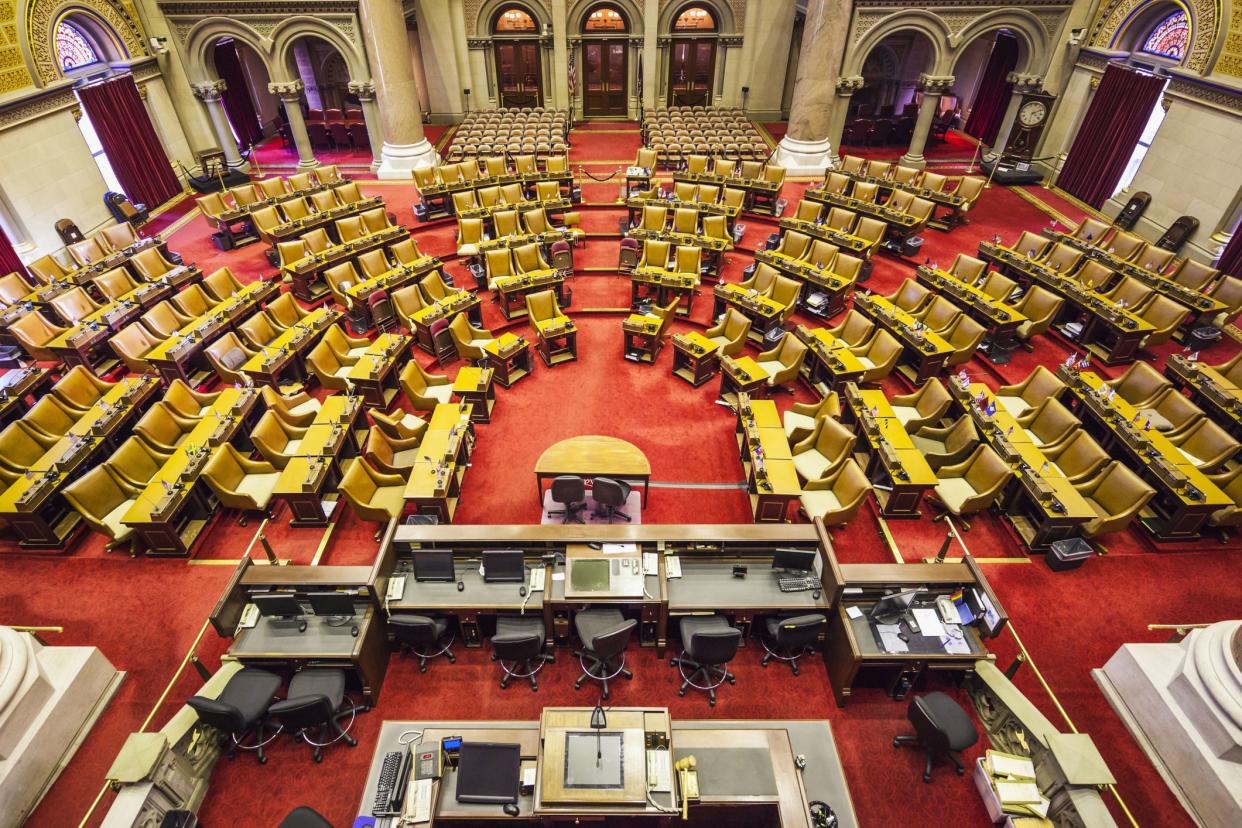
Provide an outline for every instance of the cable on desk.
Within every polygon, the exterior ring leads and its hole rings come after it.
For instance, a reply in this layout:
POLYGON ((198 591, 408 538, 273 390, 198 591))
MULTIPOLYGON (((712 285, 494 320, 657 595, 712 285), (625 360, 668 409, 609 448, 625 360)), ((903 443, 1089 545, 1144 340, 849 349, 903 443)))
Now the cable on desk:
POLYGON ((401 733, 398 738, 398 743, 403 746, 408 747, 421 743, 424 732, 423 730, 408 730, 401 733))

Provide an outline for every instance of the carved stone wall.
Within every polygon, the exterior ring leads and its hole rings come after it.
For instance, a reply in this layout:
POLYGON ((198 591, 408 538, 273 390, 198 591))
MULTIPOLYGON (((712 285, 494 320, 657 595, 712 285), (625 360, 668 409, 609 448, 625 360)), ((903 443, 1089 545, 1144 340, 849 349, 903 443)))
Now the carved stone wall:
POLYGON ((1229 20, 1230 24, 1220 51, 1220 55, 1214 68, 1216 72, 1238 78, 1242 78, 1242 0, 1232 0, 1229 20))
POLYGON ((22 55, 17 16, 17 3, 23 0, 0 0, 0 95, 18 90, 30 86, 33 82, 22 55))
POLYGON ((41 85, 47 85, 62 77, 56 58, 53 28, 63 12, 69 9, 80 9, 98 17, 115 33, 129 59, 138 59, 150 55, 135 9, 127 0, 31 0, 26 21, 28 47, 36 78, 41 85))
MULTIPOLYGON (((1220 21, 1217 3, 1221 0, 1182 0, 1190 10, 1192 21, 1190 50, 1182 66, 1192 71, 1206 74, 1210 58, 1219 33, 1220 21)), ((1116 45, 1118 37, 1135 14, 1162 0, 1104 0, 1093 24, 1089 45, 1101 48, 1121 48, 1116 45)), ((1235 9, 1239 5, 1237 0, 1233 0, 1235 9)))

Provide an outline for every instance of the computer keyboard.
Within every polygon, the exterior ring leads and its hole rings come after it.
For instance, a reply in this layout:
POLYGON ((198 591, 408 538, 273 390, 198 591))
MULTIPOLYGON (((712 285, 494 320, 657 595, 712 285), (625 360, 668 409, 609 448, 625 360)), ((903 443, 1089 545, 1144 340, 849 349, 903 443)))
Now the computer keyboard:
POLYGON ((786 575, 778 576, 779 589, 783 592, 795 592, 810 591, 820 587, 819 582, 814 578, 810 576, 786 575))
POLYGON ((394 793, 398 790, 398 786, 403 783, 402 774, 405 757, 409 751, 399 750, 386 753, 383 760, 379 779, 376 787, 372 812, 373 816, 390 816, 395 815, 394 802, 394 793))

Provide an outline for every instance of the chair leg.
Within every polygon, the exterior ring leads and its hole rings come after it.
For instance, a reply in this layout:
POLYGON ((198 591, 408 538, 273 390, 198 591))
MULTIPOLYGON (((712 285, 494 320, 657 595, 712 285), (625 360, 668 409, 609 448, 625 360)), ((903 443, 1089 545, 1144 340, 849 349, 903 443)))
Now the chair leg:
POLYGON ((925 768, 923 776, 923 781, 926 783, 930 783, 932 778, 932 771, 935 754, 934 750, 930 747, 928 747, 926 753, 926 759, 925 768))

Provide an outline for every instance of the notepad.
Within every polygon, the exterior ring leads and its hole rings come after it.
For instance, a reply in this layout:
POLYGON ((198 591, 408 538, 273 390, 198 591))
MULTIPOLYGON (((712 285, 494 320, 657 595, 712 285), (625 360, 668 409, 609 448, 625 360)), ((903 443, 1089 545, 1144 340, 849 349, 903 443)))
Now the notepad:
POLYGON ((988 749, 986 753, 986 763, 990 773, 995 776, 1004 776, 1024 780, 1032 780, 1036 778, 1034 764, 1030 758, 988 749))
POLYGON ((936 610, 932 608, 914 608, 912 613, 921 631, 922 635, 930 637, 945 637, 946 632, 936 610))
POLYGON ((995 780, 994 787, 1003 806, 1010 805, 1038 805, 1042 798, 1038 787, 1034 782, 1024 781, 1009 781, 995 780))

